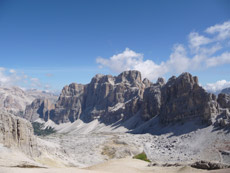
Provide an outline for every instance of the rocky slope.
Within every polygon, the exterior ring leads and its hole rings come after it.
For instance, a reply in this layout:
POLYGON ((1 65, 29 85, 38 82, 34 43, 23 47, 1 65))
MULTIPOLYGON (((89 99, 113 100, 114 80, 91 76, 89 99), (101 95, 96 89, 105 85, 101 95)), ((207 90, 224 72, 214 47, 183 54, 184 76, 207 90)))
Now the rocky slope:
POLYGON ((50 110, 54 109, 54 105, 52 101, 48 99, 43 99, 37 98, 39 99, 35 99, 31 104, 26 106, 25 113, 21 116, 24 118, 30 121, 31 122, 33 122, 39 118, 44 119, 46 121, 50 119, 50 110))
POLYGON ((27 121, 21 118, 15 116, 9 113, 2 111, 0 111, 0 143, 4 146, 10 148, 14 148, 18 149, 22 151, 26 154, 31 156, 36 155, 38 154, 37 143, 36 139, 33 134, 33 129, 31 124, 27 121))
POLYGON ((182 121, 189 119, 200 118, 202 121, 210 124, 214 122, 216 117, 220 112, 218 103, 215 95, 207 92, 199 85, 197 77, 193 77, 190 73, 184 73, 177 77, 173 76, 166 82, 160 77, 156 83, 152 83, 147 79, 142 80, 140 72, 136 71, 126 71, 117 76, 105 75, 95 75, 89 84, 85 85, 73 83, 63 88, 58 100, 53 107, 47 103, 45 104, 38 100, 31 105, 26 112, 25 118, 31 119, 33 112, 37 113, 36 117, 42 118, 46 121, 50 119, 58 124, 61 123, 73 122, 79 119, 85 122, 90 122, 96 119, 100 122, 108 125, 117 122, 121 123, 133 118, 134 117, 139 117, 140 121, 134 126, 129 128, 135 128, 141 124, 141 122, 148 121, 154 117, 159 116, 161 123, 166 123, 182 121))

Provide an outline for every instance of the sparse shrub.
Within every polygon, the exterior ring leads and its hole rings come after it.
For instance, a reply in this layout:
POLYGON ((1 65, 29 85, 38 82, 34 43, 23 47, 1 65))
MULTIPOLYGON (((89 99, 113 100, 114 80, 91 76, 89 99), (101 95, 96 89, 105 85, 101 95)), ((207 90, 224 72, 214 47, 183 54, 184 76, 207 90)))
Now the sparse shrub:
POLYGON ((44 125, 43 123, 33 122, 32 125, 34 130, 34 134, 38 136, 44 136, 49 135, 56 132, 54 129, 55 128, 50 127, 46 127, 44 130, 44 125))
POLYGON ((144 161, 151 162, 147 157, 145 153, 146 152, 143 152, 135 156, 132 157, 135 159, 139 159, 144 161))

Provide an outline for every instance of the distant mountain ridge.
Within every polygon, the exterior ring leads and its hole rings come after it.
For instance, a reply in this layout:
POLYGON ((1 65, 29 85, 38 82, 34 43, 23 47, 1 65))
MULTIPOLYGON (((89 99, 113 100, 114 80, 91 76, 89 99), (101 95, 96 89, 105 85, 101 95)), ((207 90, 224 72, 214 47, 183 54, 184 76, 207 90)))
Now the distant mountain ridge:
POLYGON ((24 90, 18 87, 14 87, 16 86, 12 87, 0 87, 0 108, 17 115, 22 115, 25 110, 26 106, 31 104, 33 100, 38 98, 43 99, 48 99, 54 102, 57 100, 57 96, 51 93, 49 93, 37 90, 24 90))
POLYGON ((230 94, 230 87, 226 88, 221 91, 221 93, 230 94))

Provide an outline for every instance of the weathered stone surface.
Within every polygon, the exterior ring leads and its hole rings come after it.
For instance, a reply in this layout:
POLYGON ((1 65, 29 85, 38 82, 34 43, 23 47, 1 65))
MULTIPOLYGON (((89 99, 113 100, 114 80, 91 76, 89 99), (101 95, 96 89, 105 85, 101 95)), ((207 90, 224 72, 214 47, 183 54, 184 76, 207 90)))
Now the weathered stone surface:
MULTIPOLYGON (((206 92, 198 83, 198 78, 188 73, 184 73, 178 77, 173 76, 165 83, 164 78, 159 78, 156 83, 151 83, 147 78, 142 81, 140 72, 136 71, 126 71, 117 76, 105 75, 95 75, 89 84, 83 85, 74 83, 64 87, 60 96, 53 109, 41 107, 41 103, 36 103, 34 107, 39 115, 46 120, 50 119, 57 123, 72 122, 78 119, 81 119, 86 122, 89 122, 96 119, 104 123, 112 123, 121 120, 125 120, 135 115, 141 116, 142 119, 146 121, 158 115, 160 118, 161 122, 165 123, 198 117, 207 122, 211 122, 219 112, 219 108, 216 99, 215 95, 206 92)), ((30 114, 34 111, 29 110, 30 114)))
POLYGON ((50 110, 54 109, 54 105, 50 100, 46 99, 35 99, 31 104, 26 106, 25 112, 23 116, 22 117, 32 122, 40 118, 44 119, 46 122, 49 118, 50 120, 50 110))
POLYGON ((21 89, 17 87, 0 87, 0 108, 5 110, 6 111, 14 113, 23 112, 26 106, 32 102, 34 98, 29 95, 24 91, 21 89))
POLYGON ((148 120, 153 117, 160 114, 162 104, 161 103, 161 91, 162 85, 159 84, 161 83, 155 83, 157 84, 152 84, 150 87, 146 88, 144 93, 142 106, 142 110, 141 115, 144 120, 148 120))
POLYGON ((162 88, 161 93, 162 105, 160 113, 160 117, 163 122, 169 122, 181 120, 190 118, 199 117, 207 121, 208 121, 215 117, 218 113, 218 105, 216 101, 215 95, 208 93, 200 86, 199 86, 197 77, 193 77, 190 73, 183 73, 177 78, 172 76, 168 81, 162 88))
POLYGON ((84 98, 84 93, 86 86, 79 84, 78 84, 73 83, 68 86, 65 86, 62 91, 57 102, 56 101, 55 107, 56 108, 51 111, 50 119, 58 123, 61 123, 70 121, 74 122, 73 121, 79 118, 82 112, 82 107, 83 109, 85 99, 84 98))
POLYGON ((218 99, 217 100, 220 106, 220 107, 225 108, 229 108, 230 110, 230 94, 227 94, 221 93, 218 95, 218 99))
POLYGON ((51 114, 51 119, 58 123, 66 122, 70 121, 72 122, 79 118, 83 119, 85 121, 90 121, 94 119, 99 119, 106 123, 114 122, 120 119, 124 119, 133 115, 140 109, 141 100, 143 96, 145 86, 142 82, 140 72, 136 71, 127 71, 122 73, 118 76, 114 77, 110 75, 97 75, 93 78, 90 83, 86 85, 77 84, 73 84, 64 87, 53 112, 51 114))
POLYGON ((37 149, 37 144, 36 139, 33 134, 33 129, 31 124, 27 121, 23 119, 6 112, 0 111, 0 143, 7 147, 11 147, 20 149, 24 153, 32 156, 33 155, 38 155, 39 153, 37 149))
POLYGON ((48 99, 52 102, 56 102, 57 98, 57 96, 51 93, 46 92, 37 90, 25 90, 25 91, 18 87, 0 87, 0 108, 15 115, 22 117, 25 113, 26 106, 30 105, 35 99, 40 99, 45 100, 43 99, 48 99))

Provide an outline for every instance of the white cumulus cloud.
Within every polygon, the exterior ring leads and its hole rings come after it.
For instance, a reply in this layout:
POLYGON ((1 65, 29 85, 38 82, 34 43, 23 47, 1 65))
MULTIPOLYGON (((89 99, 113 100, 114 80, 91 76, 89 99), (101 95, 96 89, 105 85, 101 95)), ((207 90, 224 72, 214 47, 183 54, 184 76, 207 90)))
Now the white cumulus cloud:
POLYGON ((126 48, 123 52, 116 55, 114 55, 108 59, 102 58, 98 58, 97 57, 96 62, 103 66, 110 68, 111 70, 119 73, 126 70, 137 70, 141 71, 143 76, 148 78, 152 80, 153 79, 154 79, 158 76, 162 75, 165 73, 162 68, 163 65, 158 65, 151 60, 144 60, 143 58, 143 54, 137 53, 132 50, 131 50, 128 48, 126 48))
POLYGON ((230 47, 227 45, 227 41, 230 41, 230 20, 221 24, 219 24, 209 27, 204 31, 206 34, 205 36, 196 32, 191 32, 188 36, 188 44, 187 46, 180 44, 174 44, 173 50, 168 59, 157 64, 153 59, 144 59, 144 55, 142 53, 138 53, 131 49, 127 48, 122 52, 114 55, 109 58, 104 58, 100 57, 96 59, 96 63, 97 62, 101 68, 106 67, 115 72, 119 73, 126 70, 139 70, 142 74, 143 77, 152 80, 156 79, 167 74, 173 75, 181 73, 187 71, 193 71, 201 69, 209 68, 225 64, 230 64, 230 53, 223 48, 230 47))
POLYGON ((223 80, 219 80, 221 81, 218 81, 214 83, 209 83, 204 86, 205 89, 210 92, 215 93, 221 91, 223 89, 230 87, 230 81, 223 80))

